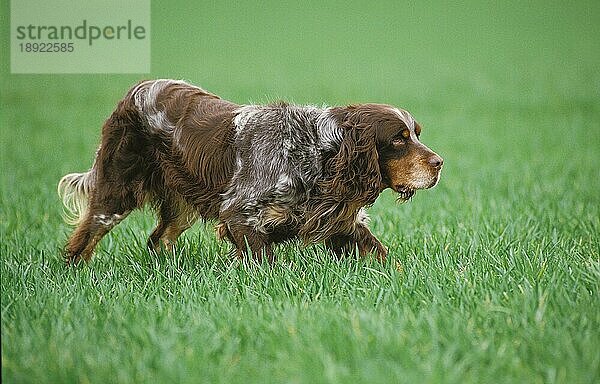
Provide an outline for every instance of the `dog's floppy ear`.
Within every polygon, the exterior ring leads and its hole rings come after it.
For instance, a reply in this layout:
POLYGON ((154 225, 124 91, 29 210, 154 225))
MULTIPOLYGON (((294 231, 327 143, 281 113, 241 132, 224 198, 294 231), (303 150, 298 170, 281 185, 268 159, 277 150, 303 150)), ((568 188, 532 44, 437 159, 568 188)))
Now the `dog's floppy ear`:
POLYGON ((363 110, 360 105, 352 105, 347 107, 333 108, 332 115, 338 124, 342 137, 338 152, 325 163, 326 178, 321 186, 331 195, 340 201, 355 202, 363 204, 372 204, 380 193, 381 175, 378 162, 378 153, 376 147, 376 127, 377 121, 369 110, 363 110))

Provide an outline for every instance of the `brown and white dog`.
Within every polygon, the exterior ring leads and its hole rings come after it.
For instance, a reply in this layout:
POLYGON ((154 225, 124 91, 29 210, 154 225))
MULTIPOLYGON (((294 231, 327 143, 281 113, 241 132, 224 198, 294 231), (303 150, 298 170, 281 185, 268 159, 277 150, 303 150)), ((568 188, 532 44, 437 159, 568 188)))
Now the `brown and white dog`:
POLYGON ((90 259, 99 240, 132 211, 149 203, 157 210, 159 221, 148 241, 149 249, 172 248, 180 234, 191 226, 198 218, 218 220, 217 230, 219 237, 228 239, 235 245, 239 258, 249 253, 257 259, 264 257, 273 260, 272 245, 295 238, 311 243, 322 241, 338 256, 358 251, 361 256, 374 251, 381 260, 387 255, 386 249, 369 231, 364 207, 371 205, 385 188, 393 188, 403 201, 410 199, 417 189, 432 188, 438 181, 444 160, 419 141, 421 128, 407 111, 387 105, 367 104, 322 108, 284 104, 240 106, 183 81, 167 80, 141 81, 130 90, 103 125, 101 143, 89 172, 65 175, 59 182, 58 189, 67 211, 69 222, 77 226, 66 246, 66 261, 71 264, 90 259))

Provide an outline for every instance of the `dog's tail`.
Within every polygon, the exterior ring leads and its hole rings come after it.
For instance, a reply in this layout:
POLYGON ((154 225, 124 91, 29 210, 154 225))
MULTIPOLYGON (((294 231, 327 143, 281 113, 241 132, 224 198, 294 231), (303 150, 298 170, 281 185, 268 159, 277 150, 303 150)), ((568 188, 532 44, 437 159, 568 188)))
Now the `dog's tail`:
POLYGON ((82 173, 73 173, 63 176, 58 183, 58 194, 62 201, 64 206, 63 215, 65 222, 71 225, 78 225, 85 215, 88 209, 88 198, 95 183, 95 171, 93 166, 88 172, 82 173))

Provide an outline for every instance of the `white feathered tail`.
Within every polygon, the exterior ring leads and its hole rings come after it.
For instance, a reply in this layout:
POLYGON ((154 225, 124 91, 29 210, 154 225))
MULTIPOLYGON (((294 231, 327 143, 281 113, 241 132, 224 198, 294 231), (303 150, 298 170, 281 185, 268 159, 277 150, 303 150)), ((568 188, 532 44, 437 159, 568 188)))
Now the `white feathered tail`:
POLYGON ((78 225, 85 215, 88 209, 88 197, 94 185, 95 179, 94 168, 85 173, 74 173, 68 174, 62 177, 58 184, 58 194, 62 201, 64 206, 63 215, 65 222, 71 225, 78 225))

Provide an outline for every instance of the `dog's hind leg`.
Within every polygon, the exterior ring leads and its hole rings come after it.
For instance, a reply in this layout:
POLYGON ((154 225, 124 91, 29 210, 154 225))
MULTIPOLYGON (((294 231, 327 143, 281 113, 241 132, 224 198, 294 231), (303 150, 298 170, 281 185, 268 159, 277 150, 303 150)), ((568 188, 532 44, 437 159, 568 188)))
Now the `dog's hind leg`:
POLYGON ((65 257, 68 264, 78 264, 81 260, 88 261, 91 259, 95 248, 98 243, 108 232, 128 215, 130 211, 125 211, 121 213, 106 213, 94 212, 90 211, 78 226, 68 240, 66 247, 66 253, 65 257))
POLYGON ((170 252, 173 252, 178 237, 186 230, 197 220, 198 214, 189 206, 182 201, 176 201, 173 199, 169 199, 162 203, 158 209, 159 219, 158 225, 153 231, 148 240, 148 247, 151 252, 158 252, 163 247, 170 252))
POLYGON ((89 201, 86 212, 69 238, 65 250, 65 256, 67 264, 78 264, 81 260, 88 261, 91 259, 95 248, 99 241, 113 228, 124 219, 134 209, 140 206, 134 196, 133 191, 125 186, 114 187, 110 188, 104 180, 100 179, 101 181, 96 185, 102 185, 104 188, 97 188, 89 197, 89 201))

